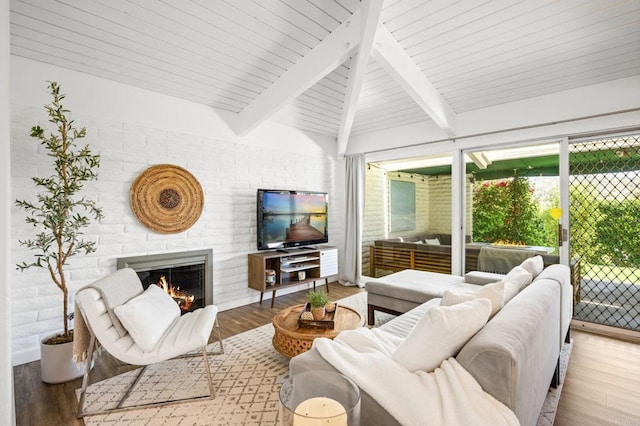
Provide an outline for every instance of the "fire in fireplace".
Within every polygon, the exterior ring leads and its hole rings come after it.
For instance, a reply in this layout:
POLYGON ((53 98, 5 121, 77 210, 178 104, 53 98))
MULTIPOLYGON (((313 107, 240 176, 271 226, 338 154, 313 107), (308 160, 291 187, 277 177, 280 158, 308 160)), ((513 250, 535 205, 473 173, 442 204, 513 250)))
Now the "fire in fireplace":
POLYGON ((152 285, 157 285, 175 300, 183 312, 187 312, 204 306, 205 302, 204 297, 205 293, 204 288, 204 263, 193 263, 193 264, 181 266, 169 266, 146 268, 133 268, 137 273, 145 289, 152 285))
POLYGON ((181 290, 179 286, 175 286, 167 281, 166 276, 161 276, 159 282, 155 284, 160 287, 170 296, 177 302, 181 310, 189 311, 195 299, 195 295, 190 293, 191 292, 181 290))
POLYGON ((131 257, 118 259, 117 263, 118 269, 129 267, 136 271, 145 289, 152 285, 158 285, 176 301, 183 313, 191 311, 212 303, 212 279, 211 266, 212 250, 196 251, 131 257))

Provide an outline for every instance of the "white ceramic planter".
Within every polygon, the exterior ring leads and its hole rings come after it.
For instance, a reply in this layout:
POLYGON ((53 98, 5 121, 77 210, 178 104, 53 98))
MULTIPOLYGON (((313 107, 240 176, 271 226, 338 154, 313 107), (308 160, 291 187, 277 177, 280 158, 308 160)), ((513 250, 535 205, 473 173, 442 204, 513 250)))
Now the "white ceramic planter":
POLYGON ((84 366, 76 364, 73 360, 73 342, 54 345, 49 345, 42 342, 47 341, 49 337, 42 340, 40 346, 41 352, 41 379, 43 382, 53 384, 66 382, 84 375, 84 366))

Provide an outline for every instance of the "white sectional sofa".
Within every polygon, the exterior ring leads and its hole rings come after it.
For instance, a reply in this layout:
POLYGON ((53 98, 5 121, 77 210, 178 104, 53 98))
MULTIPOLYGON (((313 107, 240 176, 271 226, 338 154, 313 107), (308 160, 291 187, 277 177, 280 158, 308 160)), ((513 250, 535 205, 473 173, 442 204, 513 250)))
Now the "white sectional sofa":
MULTIPOLYGON (((559 358, 563 342, 567 338, 572 314, 573 299, 569 267, 562 265, 552 265, 544 269, 533 281, 514 296, 469 340, 455 356, 455 360, 472 375, 482 389, 513 411, 520 423, 525 426, 536 424, 550 385, 557 385, 559 378, 559 358)), ((378 328, 378 333, 388 333, 389 338, 402 342, 429 309, 439 305, 442 299, 435 297, 421 304, 378 328)), ((361 424, 372 425, 395 425, 400 424, 379 401, 374 398, 361 385, 361 424)), ((321 355, 315 344, 312 349, 291 359, 290 368, 292 376, 307 370, 337 370, 321 355)), ((384 402, 389 405, 388 398, 403 398, 403 390, 390 385, 384 402)), ((467 284, 462 286, 467 290, 475 286, 467 284)), ((349 377, 350 371, 339 371, 349 377)), ((338 342, 331 342, 327 344, 343 344, 338 342)))

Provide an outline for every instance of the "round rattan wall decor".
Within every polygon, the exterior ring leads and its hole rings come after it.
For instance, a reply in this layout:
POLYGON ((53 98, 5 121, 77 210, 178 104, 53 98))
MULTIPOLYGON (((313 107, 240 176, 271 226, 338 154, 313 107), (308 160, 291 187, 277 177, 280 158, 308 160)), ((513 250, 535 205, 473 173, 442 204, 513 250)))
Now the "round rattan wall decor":
POLYGON ((130 188, 130 205, 134 214, 140 222, 148 228, 159 233, 171 234, 181 232, 191 227, 199 218, 203 210, 204 198, 202 187, 195 177, 189 172, 181 167, 169 164, 160 164, 148 168, 137 177, 130 188))

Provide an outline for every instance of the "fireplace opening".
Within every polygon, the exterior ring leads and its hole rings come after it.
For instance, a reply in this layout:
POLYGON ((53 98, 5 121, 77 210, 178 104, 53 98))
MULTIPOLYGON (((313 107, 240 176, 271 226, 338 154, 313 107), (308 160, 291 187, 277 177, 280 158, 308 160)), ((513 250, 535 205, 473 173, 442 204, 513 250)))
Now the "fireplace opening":
POLYGON ((204 274, 204 264, 195 264, 186 266, 155 269, 144 271, 136 271, 145 289, 152 285, 156 285, 161 288, 177 302, 182 311, 187 312, 205 306, 203 280, 204 274))
POLYGON ((171 253, 123 258, 117 260, 118 269, 129 267, 135 270, 139 277, 145 290, 151 285, 157 285, 174 299, 184 314, 212 303, 211 250, 171 253))

